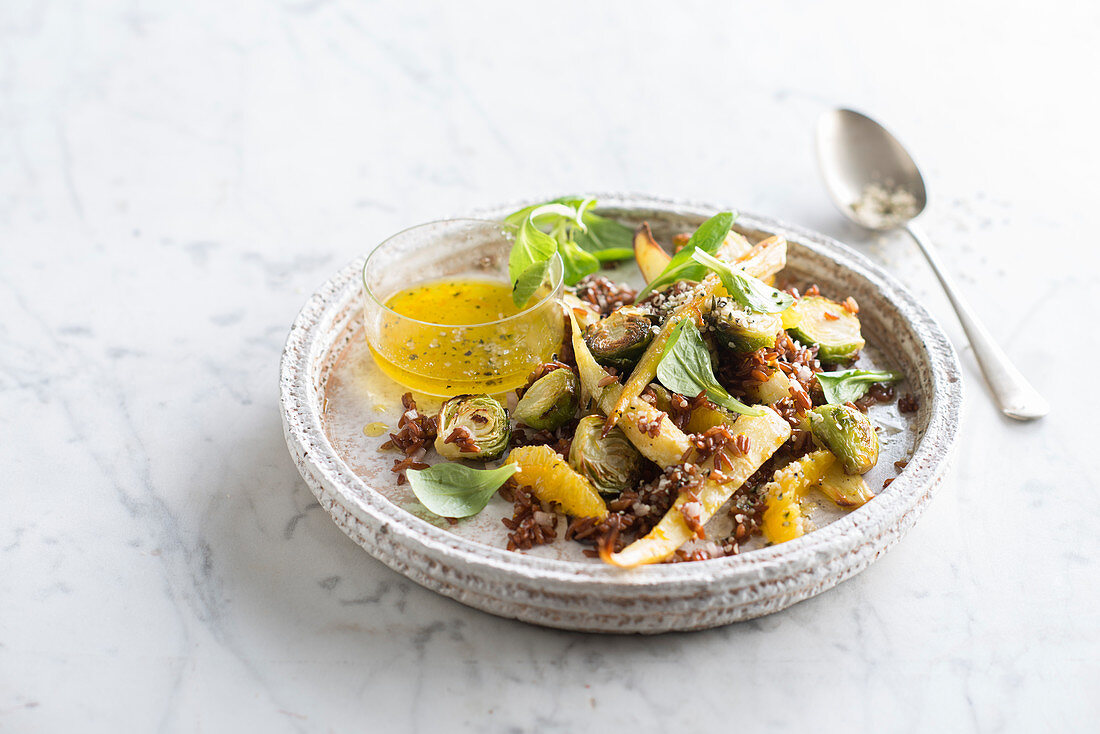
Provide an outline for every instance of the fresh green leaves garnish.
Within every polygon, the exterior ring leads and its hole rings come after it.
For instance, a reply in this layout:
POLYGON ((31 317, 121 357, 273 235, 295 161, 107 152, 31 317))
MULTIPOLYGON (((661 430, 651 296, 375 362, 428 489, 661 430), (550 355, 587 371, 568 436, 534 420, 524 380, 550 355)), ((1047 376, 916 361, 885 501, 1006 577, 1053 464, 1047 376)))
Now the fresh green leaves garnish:
POLYGON ((718 274, 730 296, 745 308, 758 313, 780 313, 792 305, 795 299, 789 294, 771 287, 762 281, 749 275, 704 251, 697 250, 692 253, 693 261, 718 274))
POLYGON ((894 383, 903 379, 903 374, 892 371, 873 371, 858 369, 849 369, 835 372, 821 372, 816 375, 827 402, 831 404, 842 404, 855 401, 863 397, 873 383, 894 383))
POLYGON ((519 466, 512 462, 498 468, 479 470, 457 463, 446 462, 434 465, 424 470, 406 470, 406 476, 416 497, 428 510, 443 517, 459 518, 471 516, 480 512, 506 480, 519 470, 519 466))
POLYGON ((530 206, 508 215, 504 223, 516 228, 516 238, 509 260, 509 272, 513 285, 513 300, 517 307, 523 307, 539 287, 555 251, 563 258, 565 284, 573 285, 586 275, 596 272, 602 262, 633 257, 631 230, 623 225, 592 213, 596 200, 573 197, 565 197, 543 204, 530 206))
POLYGON ((519 225, 509 257, 509 275, 513 285, 513 300, 517 307, 523 307, 538 288, 549 265, 550 260, 558 248, 557 242, 549 235, 541 231, 534 225, 533 217, 528 217, 519 225))
POLYGON ((681 280, 701 281, 707 272, 706 266, 693 259, 693 253, 700 251, 711 254, 716 253, 728 234, 736 217, 732 212, 722 212, 710 218, 697 229, 683 249, 674 255, 661 273, 638 293, 636 300, 640 301, 653 292, 681 280))
POLYGON ((582 221, 587 229, 575 233, 576 242, 582 249, 593 254, 601 263, 633 258, 633 231, 628 227, 616 221, 594 214, 590 209, 582 213, 582 221))
POLYGON ((571 239, 561 237, 558 241, 558 254, 562 257, 564 268, 564 282, 569 285, 574 285, 583 277, 599 270, 600 262, 596 256, 582 249, 571 239))
POLYGON ((667 343, 657 368, 657 377, 666 388, 685 396, 693 397, 705 390, 709 400, 736 413, 757 416, 764 414, 764 409, 746 405, 729 394, 718 382, 713 373, 710 354, 694 322, 690 319, 685 319, 676 326, 667 343))

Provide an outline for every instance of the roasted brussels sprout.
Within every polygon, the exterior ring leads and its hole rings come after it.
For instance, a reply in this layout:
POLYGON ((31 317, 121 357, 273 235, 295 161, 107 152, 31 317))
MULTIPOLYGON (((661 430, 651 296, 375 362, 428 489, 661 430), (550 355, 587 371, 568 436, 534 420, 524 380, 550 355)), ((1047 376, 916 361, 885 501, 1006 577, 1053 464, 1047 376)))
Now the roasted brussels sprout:
POLYGON ((570 448, 569 464, 579 473, 585 476, 600 493, 614 495, 634 486, 640 477, 643 457, 618 427, 614 428, 603 437, 604 419, 594 414, 581 418, 570 448))
POLYGON ((632 366, 642 355, 653 338, 653 325, 645 311, 638 307, 630 305, 620 307, 598 322, 589 326, 585 331, 585 341, 596 360, 601 364, 624 368, 632 366))
POLYGON ((819 346, 818 357, 822 362, 835 364, 850 361, 866 344, 862 336, 859 318, 840 304, 820 296, 805 296, 787 309, 792 312, 787 318, 797 323, 788 330, 794 337, 804 344, 813 344, 819 346))
POLYGON ((573 417, 579 405, 579 384, 573 370, 561 368, 552 371, 535 381, 526 391, 518 402, 513 412, 514 418, 519 422, 536 429, 554 430, 573 417))
POLYGON ((497 401, 488 395, 472 395, 468 394, 454 397, 444 403, 441 407, 438 419, 438 430, 434 445, 437 452, 447 459, 468 459, 489 460, 499 458, 507 447, 510 436, 510 427, 507 410, 497 401))
POLYGON ((717 340, 724 346, 738 352, 752 352, 765 347, 774 347, 777 335, 782 331, 782 319, 776 314, 753 313, 742 307, 732 298, 724 297, 715 297, 711 299, 709 312, 706 318, 717 340))
POLYGON ((858 410, 846 405, 826 405, 815 408, 807 413, 813 437, 831 451, 843 465, 846 473, 851 475, 862 474, 870 470, 877 462, 879 451, 879 443, 877 435, 866 416, 858 410))

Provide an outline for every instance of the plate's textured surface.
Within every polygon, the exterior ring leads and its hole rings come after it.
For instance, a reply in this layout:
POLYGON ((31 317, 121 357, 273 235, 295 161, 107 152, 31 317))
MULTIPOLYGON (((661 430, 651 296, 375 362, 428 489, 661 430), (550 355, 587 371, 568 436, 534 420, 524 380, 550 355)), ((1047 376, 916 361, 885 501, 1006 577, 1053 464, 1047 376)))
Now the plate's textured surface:
MULTIPOLYGON (((893 365, 905 372, 912 390, 921 397, 911 458, 901 475, 869 504, 797 540, 723 559, 622 571, 597 564, 513 553, 447 531, 411 514, 376 491, 367 482, 377 467, 353 467, 326 428, 325 403, 334 368, 356 333, 360 306, 360 261, 350 263, 309 300, 296 321, 286 344, 281 371, 281 399, 286 440, 299 470, 324 507, 347 534, 379 560, 422 585, 485 611, 548 626, 602 632, 654 632, 703 628, 772 613, 827 589, 867 567, 913 524, 946 471, 958 428, 961 388, 957 357, 936 322, 888 274, 829 238, 771 220, 742 215, 737 226, 748 234, 782 234, 791 242, 787 269, 815 280, 827 291, 852 294, 861 305, 861 316, 867 336, 893 365)), ((673 229, 691 228, 716 210, 712 207, 625 196, 600 196, 601 210, 629 221, 647 219, 673 229)))

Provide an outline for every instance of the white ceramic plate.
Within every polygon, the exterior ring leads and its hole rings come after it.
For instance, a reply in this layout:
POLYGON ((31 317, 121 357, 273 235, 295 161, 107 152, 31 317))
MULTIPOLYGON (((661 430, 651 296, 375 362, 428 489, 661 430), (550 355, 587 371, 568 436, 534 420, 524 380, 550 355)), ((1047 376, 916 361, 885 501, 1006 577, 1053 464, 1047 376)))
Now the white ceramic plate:
MULTIPOLYGON (((958 361, 952 346, 929 314, 892 276, 829 237, 762 217, 742 215, 735 226, 753 241, 777 233, 790 241, 787 272, 799 280, 818 283, 826 293, 853 295, 861 306, 861 322, 875 360, 904 372, 921 405, 917 413, 903 417, 892 408, 874 408, 872 416, 883 429, 884 452, 869 482, 874 490, 894 472, 892 461, 906 457, 909 465, 869 503, 793 541, 720 559, 620 570, 582 556, 576 543, 557 542, 525 554, 505 551, 502 518, 512 507, 499 498, 477 517, 451 525, 421 510, 406 487, 398 487, 389 469, 393 457, 376 450, 385 437, 370 439, 361 429, 375 420, 395 424, 401 390, 378 373, 365 347, 362 329, 362 258, 343 268, 309 300, 294 323, 283 354, 280 386, 284 430, 288 446, 304 479, 340 528, 374 557, 418 583, 478 609, 551 627, 617 633, 701 629, 771 613, 817 594, 863 570, 912 526, 946 472, 957 434, 962 394, 958 361)), ((647 219, 659 235, 690 230, 720 209, 638 196, 602 195, 599 211, 632 224, 647 219)), ((501 215, 519 206, 479 213, 487 218, 501 215)))

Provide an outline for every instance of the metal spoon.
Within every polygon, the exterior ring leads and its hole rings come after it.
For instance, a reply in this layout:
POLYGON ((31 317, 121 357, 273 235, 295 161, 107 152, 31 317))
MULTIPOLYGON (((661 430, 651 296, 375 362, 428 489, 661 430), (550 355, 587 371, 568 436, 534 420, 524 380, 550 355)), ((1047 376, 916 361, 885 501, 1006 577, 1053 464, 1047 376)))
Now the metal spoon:
POLYGON ((826 187, 833 201, 843 214, 860 226, 881 231, 903 228, 917 243, 943 287, 955 310, 994 398, 1005 415, 1018 420, 1031 420, 1046 416, 1050 406, 1011 362, 949 279, 927 236, 912 221, 924 210, 927 200, 925 185, 917 166, 902 145, 885 129, 872 119, 852 110, 838 109, 822 114, 817 127, 817 148, 819 164, 826 187), (886 216, 872 219, 859 216, 852 206, 872 183, 909 192, 916 201, 886 216))

